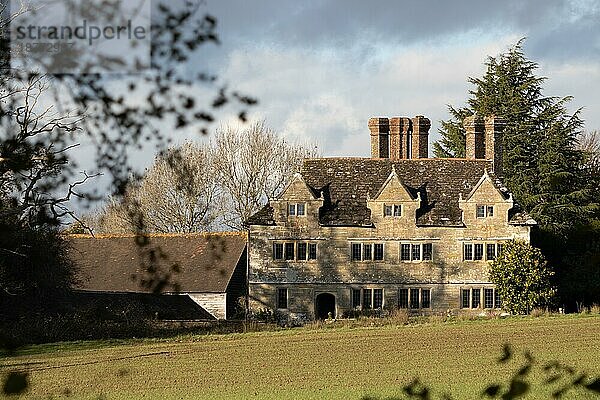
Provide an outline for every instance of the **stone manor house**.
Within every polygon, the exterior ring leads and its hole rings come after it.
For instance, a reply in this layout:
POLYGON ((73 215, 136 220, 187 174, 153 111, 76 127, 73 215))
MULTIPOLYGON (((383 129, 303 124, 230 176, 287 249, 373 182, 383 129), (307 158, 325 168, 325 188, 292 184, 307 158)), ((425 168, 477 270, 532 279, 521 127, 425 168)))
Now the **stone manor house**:
POLYGON ((534 221, 520 209, 502 183, 502 133, 505 123, 501 118, 473 116, 464 121, 466 132, 466 159, 428 159, 429 118, 417 117, 370 118, 371 158, 328 158, 306 159, 300 171, 278 198, 274 199, 250 219, 248 250, 249 262, 248 279, 249 305, 252 310, 267 308, 301 318, 339 317, 354 309, 360 310, 397 307, 420 313, 445 312, 449 309, 458 312, 499 308, 501 300, 488 276, 488 261, 493 260, 501 250, 503 242, 510 239, 529 240, 534 221))

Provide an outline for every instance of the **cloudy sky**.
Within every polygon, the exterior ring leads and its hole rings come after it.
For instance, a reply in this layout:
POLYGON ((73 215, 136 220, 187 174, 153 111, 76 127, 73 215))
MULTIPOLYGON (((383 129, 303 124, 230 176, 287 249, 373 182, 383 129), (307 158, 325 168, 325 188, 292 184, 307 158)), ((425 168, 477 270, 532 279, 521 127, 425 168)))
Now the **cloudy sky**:
MULTIPOLYGON (((203 49, 198 64, 218 74, 224 83, 259 98, 260 104, 251 111, 253 119, 264 119, 271 127, 285 135, 303 141, 317 143, 325 156, 369 156, 367 120, 372 116, 406 116, 425 115, 432 120, 431 141, 438 139, 439 120, 448 118, 446 104, 463 105, 470 87, 466 77, 483 75, 485 58, 505 51, 522 37, 527 37, 524 47, 527 56, 539 64, 538 74, 548 77, 545 95, 572 96, 571 109, 582 108, 587 130, 600 129, 600 4, 595 0, 553 1, 549 0, 471 1, 356 1, 206 0, 205 10, 217 17, 222 46, 203 49)), ((221 122, 234 121, 233 116, 221 115, 221 122)))

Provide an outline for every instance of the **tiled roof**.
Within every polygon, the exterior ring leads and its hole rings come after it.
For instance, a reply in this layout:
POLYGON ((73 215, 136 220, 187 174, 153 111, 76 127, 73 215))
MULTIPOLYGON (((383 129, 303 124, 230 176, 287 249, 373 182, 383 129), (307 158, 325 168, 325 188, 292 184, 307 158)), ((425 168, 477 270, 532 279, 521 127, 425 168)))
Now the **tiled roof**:
MULTIPOLYGON (((301 173, 305 181, 312 189, 316 189, 324 199, 324 205, 320 211, 320 224, 332 226, 372 226, 370 211, 367 207, 367 195, 373 200, 394 168, 399 178, 414 198, 419 192, 423 203, 417 213, 417 224, 437 226, 462 226, 462 214, 458 204, 460 194, 465 199, 491 165, 490 161, 467 159, 422 159, 398 160, 363 158, 317 158, 319 159, 305 159, 301 173)), ((250 224, 273 225, 272 207, 267 205, 250 219, 250 224)), ((508 199, 508 192, 492 174, 492 180, 504 196, 508 199)))
POLYGON ((77 274, 78 280, 77 289, 98 291, 155 293, 176 292, 208 292, 221 293, 225 292, 238 262, 244 253, 246 242, 246 233, 234 233, 149 235, 137 238, 133 235, 68 235, 71 246, 69 252, 78 269, 77 274))

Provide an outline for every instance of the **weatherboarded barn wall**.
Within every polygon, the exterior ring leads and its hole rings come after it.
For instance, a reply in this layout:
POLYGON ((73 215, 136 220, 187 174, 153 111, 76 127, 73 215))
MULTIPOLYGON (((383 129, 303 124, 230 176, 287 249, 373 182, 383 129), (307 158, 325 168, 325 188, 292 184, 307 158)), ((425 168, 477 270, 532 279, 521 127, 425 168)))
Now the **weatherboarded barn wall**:
POLYGON ((216 318, 219 319, 226 319, 227 313, 227 298, 225 293, 189 293, 188 296, 197 304, 216 318))

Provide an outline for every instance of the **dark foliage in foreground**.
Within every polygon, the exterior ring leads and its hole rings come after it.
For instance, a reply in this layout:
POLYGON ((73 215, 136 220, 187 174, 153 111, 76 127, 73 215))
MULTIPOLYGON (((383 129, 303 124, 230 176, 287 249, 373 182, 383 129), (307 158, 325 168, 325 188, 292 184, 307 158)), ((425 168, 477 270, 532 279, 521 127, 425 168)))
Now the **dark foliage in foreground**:
MULTIPOLYGON (((545 387, 552 391, 552 397, 558 399, 574 391, 590 396, 600 395, 600 378, 591 376, 574 368, 555 361, 543 363, 533 357, 529 351, 523 351, 523 358, 517 370, 502 383, 488 383, 480 394, 479 398, 489 398, 507 400, 519 399, 531 393, 536 385, 545 387), (543 378, 542 382, 534 384, 529 380, 535 369, 542 373, 543 378)), ((412 382, 402 387, 402 395, 385 398, 366 396, 361 400, 390 400, 413 399, 429 400, 438 399, 448 400, 457 398, 448 393, 438 394, 425 383, 416 378, 412 382)), ((501 365, 515 360, 517 356, 510 345, 505 344, 501 355, 497 361, 501 365)))

